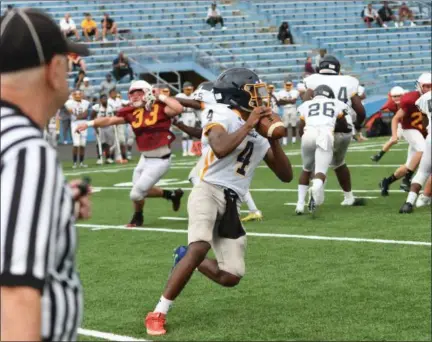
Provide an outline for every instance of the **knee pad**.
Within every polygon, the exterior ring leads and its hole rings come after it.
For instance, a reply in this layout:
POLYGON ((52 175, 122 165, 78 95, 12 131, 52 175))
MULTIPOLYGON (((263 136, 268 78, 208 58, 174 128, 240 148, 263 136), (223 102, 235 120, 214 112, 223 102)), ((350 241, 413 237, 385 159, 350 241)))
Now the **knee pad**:
POLYGON ((140 201, 144 199, 147 194, 148 193, 143 192, 138 189, 138 187, 134 186, 133 186, 131 191, 130 194, 130 199, 133 201, 140 201))
POLYGON ((423 187, 426 181, 430 175, 430 173, 422 172, 419 170, 415 175, 412 180, 411 183, 415 183, 418 184, 423 187))
POLYGON ((128 138, 127 143, 127 145, 132 146, 134 142, 134 139, 132 138, 128 138))

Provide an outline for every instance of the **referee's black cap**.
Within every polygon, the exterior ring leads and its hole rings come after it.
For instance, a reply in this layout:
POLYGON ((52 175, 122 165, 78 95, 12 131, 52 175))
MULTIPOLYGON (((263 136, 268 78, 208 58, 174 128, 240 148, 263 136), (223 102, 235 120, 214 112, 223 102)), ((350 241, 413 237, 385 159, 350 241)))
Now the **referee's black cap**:
POLYGON ((77 44, 72 42, 65 38, 56 22, 48 15, 42 11, 30 8, 15 8, 6 12, 0 19, 1 30, 0 35, 0 73, 18 71, 47 64, 50 62, 54 55, 59 54, 75 53, 81 56, 88 56, 90 53, 89 49, 83 44, 77 44))

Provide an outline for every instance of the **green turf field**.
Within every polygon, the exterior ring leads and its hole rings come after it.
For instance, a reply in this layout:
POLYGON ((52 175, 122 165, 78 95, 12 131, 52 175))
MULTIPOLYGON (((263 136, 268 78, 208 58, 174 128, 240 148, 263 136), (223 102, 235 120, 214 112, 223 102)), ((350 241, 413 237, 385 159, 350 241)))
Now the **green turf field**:
MULTIPOLYGON (((295 180, 290 184, 281 184, 265 166, 257 169, 251 188, 253 197, 265 217, 263 222, 245 224, 249 233, 245 277, 237 288, 221 288, 196 272, 168 315, 168 334, 161 338, 147 337, 142 319, 157 303, 171 267, 173 247, 186 243, 187 221, 172 220, 172 217, 187 219, 186 205, 177 213, 172 212, 170 204, 162 199, 149 199, 145 208, 145 230, 129 230, 121 228, 130 218, 132 211, 128 196, 133 165, 95 167, 93 161, 87 161, 91 168, 72 170, 67 163, 64 171, 71 180, 88 173, 97 191, 93 196, 94 207, 92 220, 79 223, 79 268, 85 291, 85 312, 81 340, 200 340, 431 340, 431 208, 420 208, 411 215, 400 215, 398 211, 406 196, 395 182, 389 198, 379 197, 378 182, 406 159, 406 144, 399 144, 376 165, 368 159, 380 146, 382 139, 352 144, 348 159, 351 170, 355 195, 369 197, 367 207, 341 207, 342 196, 333 172, 329 173, 325 203, 314 220, 308 215, 296 216, 292 205, 297 199, 297 181, 301 168, 298 146, 287 149, 294 166, 295 180), (151 228, 166 228, 162 232, 151 228)), ((196 158, 173 158, 173 168, 164 179, 163 186, 191 188, 185 180, 196 158)))

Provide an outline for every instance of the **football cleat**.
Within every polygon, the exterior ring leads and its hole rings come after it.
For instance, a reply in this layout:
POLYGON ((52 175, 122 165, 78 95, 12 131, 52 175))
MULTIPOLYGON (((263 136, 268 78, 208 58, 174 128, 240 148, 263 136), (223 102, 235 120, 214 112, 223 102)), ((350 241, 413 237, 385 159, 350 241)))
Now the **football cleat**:
POLYGON ((262 212, 258 210, 259 211, 251 212, 248 215, 241 219, 242 222, 257 221, 262 221, 263 217, 262 212))
POLYGON ((389 191, 389 183, 387 179, 385 177, 379 184, 379 186, 381 190, 381 195, 384 196, 388 196, 389 194, 388 189, 389 191))
POLYGON ((425 206, 427 206, 431 204, 431 197, 426 196, 423 194, 421 194, 418 198, 416 202, 416 207, 419 208, 425 206))
POLYGON ((131 221, 125 226, 130 228, 135 227, 141 227, 143 224, 144 218, 142 213, 134 213, 134 214, 131 220, 131 221))
POLYGON ((378 154, 374 155, 370 157, 373 162, 379 162, 381 158, 382 157, 378 154))
POLYGON ((86 168, 89 166, 81 162, 79 166, 81 168, 86 168))
POLYGON ((162 313, 156 312, 150 312, 145 319, 145 324, 147 332, 147 334, 154 336, 157 336, 166 334, 165 326, 166 320, 166 315, 162 313))
POLYGON ((186 254, 187 252, 187 246, 180 246, 176 248, 173 253, 173 264, 172 269, 174 269, 174 268, 186 254))
POLYGON ((114 162, 114 160, 110 158, 107 158, 106 160, 107 164, 113 164, 114 162))
POLYGON ((179 210, 181 203, 181 198, 182 198, 184 194, 183 190, 179 189, 178 189, 174 191, 170 199, 172 202, 172 207, 175 212, 176 212, 179 210))
POLYGON ((413 211, 413 205, 411 203, 407 202, 405 202, 401 208, 400 207, 399 213, 412 213, 413 211))
POLYGON ((303 215, 304 213, 304 204, 297 204, 295 211, 296 214, 299 215, 303 215))
POLYGON ((103 165, 103 159, 101 158, 97 160, 96 164, 99 165, 103 165))
POLYGON ((77 163, 74 163, 72 167, 74 169, 78 168, 77 167, 77 163))
POLYGON ((309 191, 309 196, 308 209, 310 213, 314 216, 316 211, 317 207, 314 197, 314 195, 312 189, 313 188, 309 188, 308 193, 309 191))

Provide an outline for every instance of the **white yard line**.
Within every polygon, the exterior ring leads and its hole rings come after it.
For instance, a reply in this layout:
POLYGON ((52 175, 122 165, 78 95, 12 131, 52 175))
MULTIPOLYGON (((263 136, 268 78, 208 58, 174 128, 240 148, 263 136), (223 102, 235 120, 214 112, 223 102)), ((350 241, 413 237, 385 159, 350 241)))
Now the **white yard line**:
POLYGON ((93 337, 98 338, 104 339, 110 341, 144 341, 150 342, 150 340, 140 339, 135 338, 133 337, 120 335, 92 330, 80 328, 78 330, 78 334, 85 336, 93 337))
MULTIPOLYGON (((267 188, 263 188, 261 189, 250 189, 251 192, 296 192, 299 190, 292 188, 279 188, 275 189, 267 188)), ((98 190, 131 190, 131 187, 97 187, 98 190)), ((353 190, 353 194, 360 193, 379 193, 382 191, 379 189, 373 189, 371 190, 353 190)), ((342 193, 342 189, 325 189, 325 192, 332 193, 342 193)), ((402 190, 398 189, 394 189, 391 193, 406 193, 402 190)), ((182 187, 181 189, 184 191, 190 191, 193 189, 190 187, 182 187)), ((174 190, 180 187, 165 187, 164 185, 164 189, 169 190, 174 190)), ((357 197, 363 197, 362 195, 357 197)))
MULTIPOLYGON (((360 238, 338 237, 308 235, 289 234, 249 232, 248 236, 268 237, 277 238, 288 238, 299 239, 320 240, 335 241, 356 242, 363 242, 370 243, 389 244, 410 245, 423 246, 431 246, 431 242, 415 241, 396 240, 378 239, 360 238)), ((168 233, 187 234, 187 230, 182 229, 160 228, 147 227, 139 228, 140 227, 132 228, 127 228, 123 226, 111 225, 78 224, 76 226, 83 228, 95 228, 121 230, 132 231, 163 232, 168 233)))
POLYGON ((179 217, 159 217, 160 220, 164 220, 177 221, 187 221, 188 219, 189 218, 179 217))

